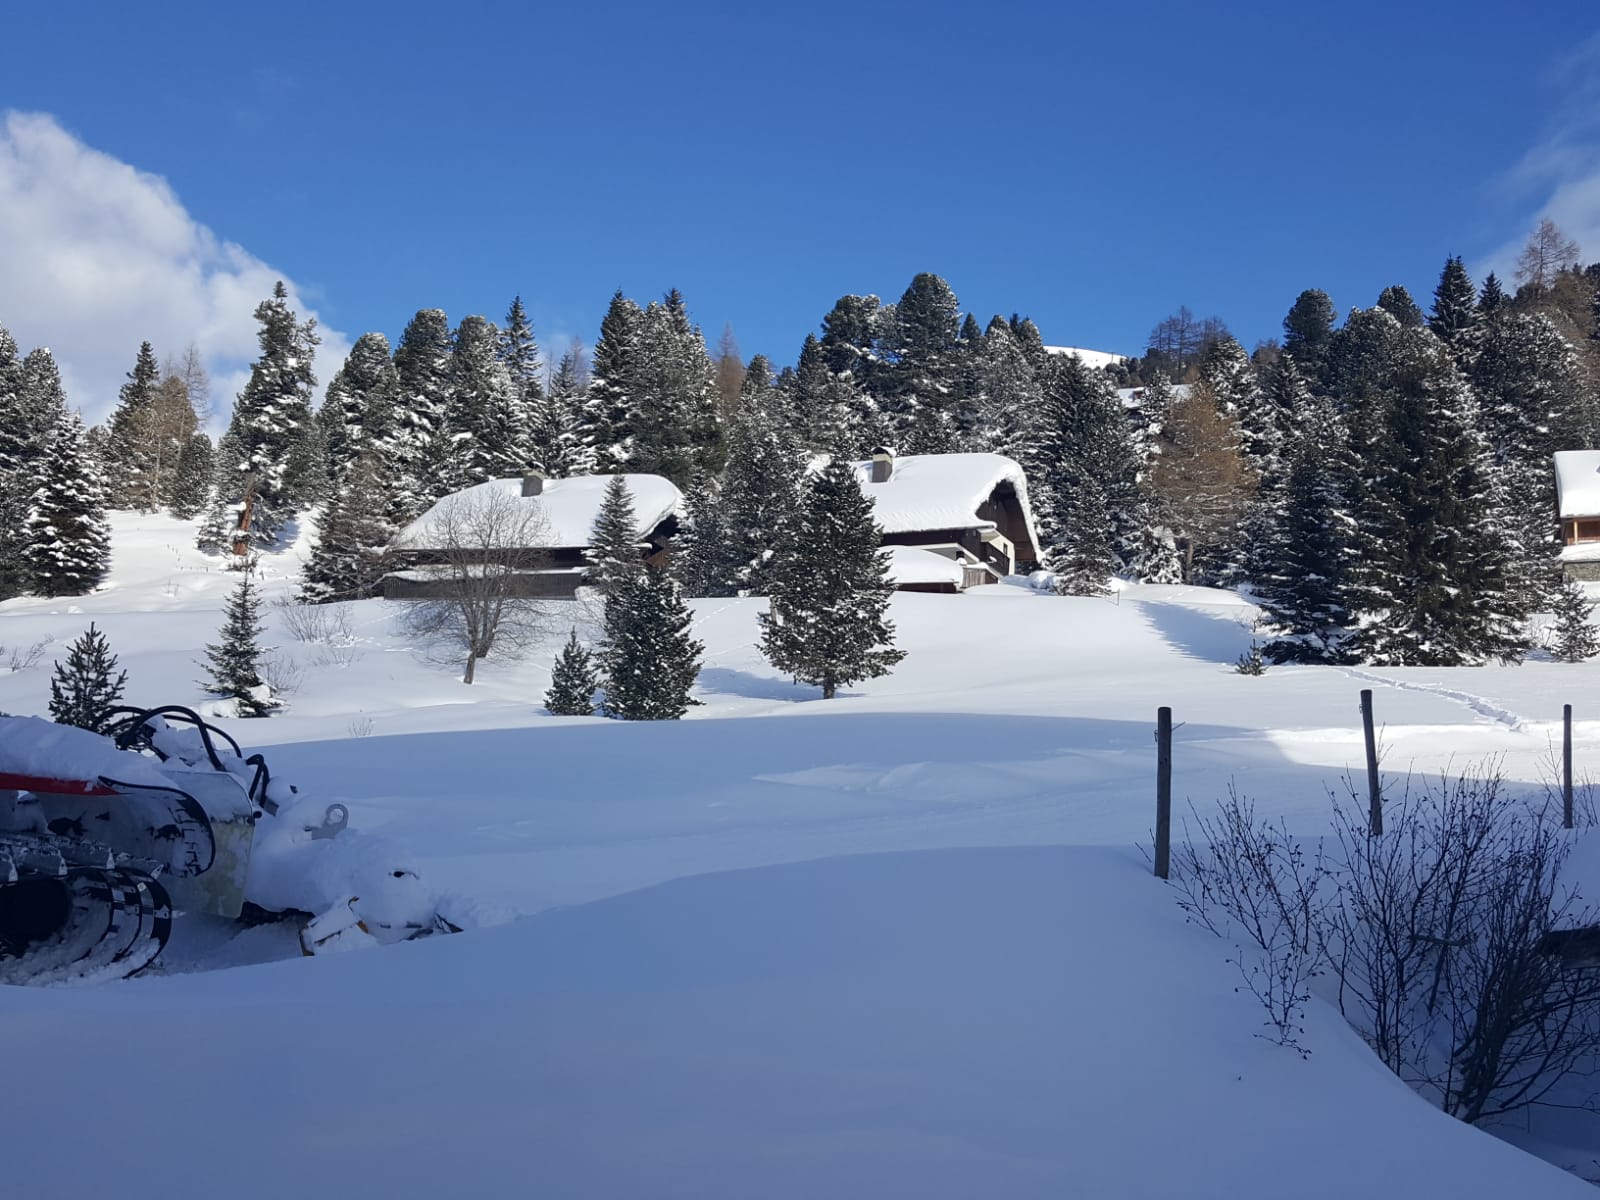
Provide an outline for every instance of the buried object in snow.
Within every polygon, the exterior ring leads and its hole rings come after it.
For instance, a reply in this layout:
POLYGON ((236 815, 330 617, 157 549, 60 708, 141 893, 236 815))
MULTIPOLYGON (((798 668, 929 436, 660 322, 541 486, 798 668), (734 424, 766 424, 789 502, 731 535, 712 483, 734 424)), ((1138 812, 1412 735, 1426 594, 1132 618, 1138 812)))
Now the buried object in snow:
POLYGON ((30 717, 0 717, 0 984, 77 982, 131 976, 154 962, 168 940, 174 915, 192 911, 237 919, 246 908, 318 918, 336 910, 341 920, 301 939, 305 952, 458 930, 435 909, 412 872, 377 864, 370 852, 339 861, 334 843, 349 817, 338 803, 315 811, 295 788, 273 778, 260 754, 246 756, 233 739, 186 708, 114 709, 105 735, 30 717), (268 864, 255 863, 258 837, 266 844, 268 864), (330 891, 330 878, 349 893, 330 891))

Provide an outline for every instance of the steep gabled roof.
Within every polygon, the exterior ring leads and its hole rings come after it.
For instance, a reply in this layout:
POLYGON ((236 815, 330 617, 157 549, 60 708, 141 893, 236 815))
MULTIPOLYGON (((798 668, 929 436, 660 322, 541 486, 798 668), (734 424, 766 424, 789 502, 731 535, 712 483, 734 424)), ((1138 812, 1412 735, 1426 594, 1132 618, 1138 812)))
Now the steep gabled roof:
POLYGON ((1559 517, 1600 516, 1600 450, 1558 451, 1554 456, 1558 499, 1559 517))
MULTIPOLYGON (((429 534, 448 504, 501 493, 529 506, 536 506, 548 524, 547 546, 552 549, 589 547, 593 526, 612 476, 598 475, 546 480, 541 495, 523 498, 521 478, 491 480, 443 497, 398 535, 394 544, 403 549, 423 550, 440 548, 432 543, 429 534)), ((653 474, 622 475, 632 496, 641 541, 676 510, 682 498, 678 488, 667 479, 653 474)))
POLYGON ((1009 482, 1014 488, 1031 532, 1033 525, 1023 470, 1014 459, 991 453, 948 454, 899 456, 894 459, 891 478, 885 483, 871 483, 872 461, 852 464, 864 494, 874 502, 874 518, 887 535, 933 530, 994 528, 994 522, 979 517, 976 510, 989 499, 996 486, 1009 482))

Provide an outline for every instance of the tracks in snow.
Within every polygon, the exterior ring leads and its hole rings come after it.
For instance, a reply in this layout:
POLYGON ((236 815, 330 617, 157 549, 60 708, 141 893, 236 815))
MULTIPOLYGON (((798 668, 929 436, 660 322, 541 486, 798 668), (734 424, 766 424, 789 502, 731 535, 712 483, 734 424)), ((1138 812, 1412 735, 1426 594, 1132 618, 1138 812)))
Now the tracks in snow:
POLYGON ((1340 666, 1339 670, 1353 679, 1402 690, 1426 693, 1461 704, 1479 716, 1513 731, 1522 731, 1525 722, 1523 717, 1474 694, 1434 684, 1394 679, 1351 667, 1340 666))

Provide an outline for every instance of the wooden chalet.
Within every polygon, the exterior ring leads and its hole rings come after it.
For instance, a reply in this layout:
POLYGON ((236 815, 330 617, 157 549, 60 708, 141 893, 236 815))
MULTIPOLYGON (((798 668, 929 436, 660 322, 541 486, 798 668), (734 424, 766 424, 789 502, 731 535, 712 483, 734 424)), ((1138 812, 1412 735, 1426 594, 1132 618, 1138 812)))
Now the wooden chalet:
MULTIPOLYGON (((395 565, 381 583, 385 599, 432 599, 444 592, 449 572, 462 566, 463 554, 443 547, 440 526, 451 506, 467 505, 501 494, 537 511, 540 545, 520 548, 530 552, 516 567, 515 596, 571 599, 587 578, 593 527, 612 476, 600 475, 547 480, 536 471, 519 478, 492 480, 442 498, 394 539, 389 550, 395 565)), ((682 494, 670 481, 657 475, 624 474, 638 522, 640 559, 658 565, 664 561, 677 527, 676 513, 682 494)))
POLYGON ((1568 579, 1600 582, 1600 450, 1558 451, 1554 456, 1557 491, 1558 515, 1562 547, 1560 556, 1568 579))
POLYGON ((890 572, 900 590, 951 593, 997 582, 1008 575, 1030 571, 1037 565, 1037 539, 1022 469, 1014 460, 997 454, 976 453, 898 456, 881 449, 869 460, 854 464, 864 494, 873 501, 874 518, 883 530, 882 545, 890 549, 890 572))

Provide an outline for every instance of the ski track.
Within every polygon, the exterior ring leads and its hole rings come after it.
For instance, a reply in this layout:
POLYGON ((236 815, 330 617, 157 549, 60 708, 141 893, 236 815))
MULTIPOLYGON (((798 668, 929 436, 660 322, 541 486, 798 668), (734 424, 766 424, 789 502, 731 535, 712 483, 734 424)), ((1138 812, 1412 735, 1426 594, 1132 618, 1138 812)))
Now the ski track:
POLYGON ((1352 667, 1340 666, 1339 670, 1350 678, 1402 690, 1416 691, 1434 695, 1461 704, 1479 716, 1515 732, 1523 732, 1525 721, 1523 717, 1474 694, 1433 684, 1393 679, 1352 667))

